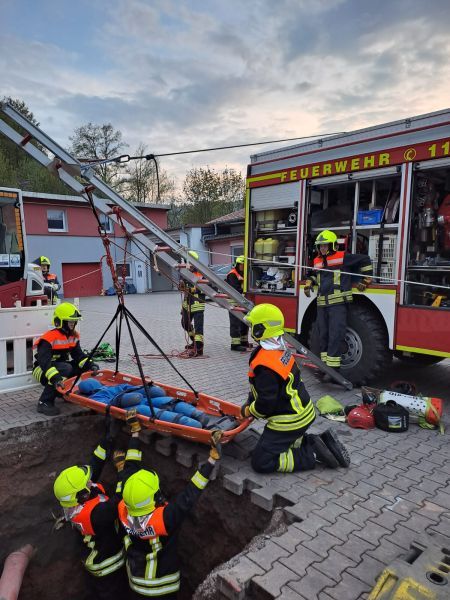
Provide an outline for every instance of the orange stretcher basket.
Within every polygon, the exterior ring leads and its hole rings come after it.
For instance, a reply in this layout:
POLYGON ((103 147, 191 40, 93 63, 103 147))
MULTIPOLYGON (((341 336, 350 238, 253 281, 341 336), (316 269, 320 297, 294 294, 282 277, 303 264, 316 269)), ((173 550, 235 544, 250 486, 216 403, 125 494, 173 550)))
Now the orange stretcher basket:
MULTIPOLYGON (((197 399, 192 391, 168 385, 146 378, 147 383, 162 387, 169 396, 191 404, 197 409, 208 415, 219 417, 227 416, 239 419, 239 425, 235 428, 224 432, 221 442, 226 443, 230 441, 239 433, 243 431, 249 426, 253 419, 252 417, 242 419, 240 415, 240 407, 234 404, 200 392, 197 399)), ((192 427, 155 419, 138 414, 141 425, 147 429, 172 435, 204 444, 210 444, 211 430, 192 427)), ((64 381, 64 398, 71 402, 104 414, 108 405, 81 395, 78 391, 78 384, 69 392, 75 379, 74 377, 64 381)), ((102 368, 94 377, 104 385, 108 386, 127 384, 135 386, 142 386, 141 378, 102 368)), ((114 417, 125 421, 126 415, 126 410, 115 406, 110 406, 110 414, 114 417)), ((92 372, 86 372, 81 376, 80 380, 92 377, 92 372)))

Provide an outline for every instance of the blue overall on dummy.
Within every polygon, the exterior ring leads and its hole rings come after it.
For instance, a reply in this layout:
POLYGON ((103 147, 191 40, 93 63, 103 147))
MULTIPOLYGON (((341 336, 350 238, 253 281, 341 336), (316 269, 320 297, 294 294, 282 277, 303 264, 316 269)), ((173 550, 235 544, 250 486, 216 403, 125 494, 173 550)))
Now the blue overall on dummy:
MULTIPOLYGON (((79 392, 83 395, 88 396, 92 399, 103 403, 117 406, 124 409, 135 408, 138 413, 148 417, 153 416, 142 386, 134 386, 127 384, 121 384, 114 386, 103 386, 97 379, 91 378, 80 381, 78 385, 79 392)), ((188 403, 166 396, 164 390, 158 386, 148 384, 148 388, 156 419, 192 427, 201 428, 207 423, 207 416, 188 403)))

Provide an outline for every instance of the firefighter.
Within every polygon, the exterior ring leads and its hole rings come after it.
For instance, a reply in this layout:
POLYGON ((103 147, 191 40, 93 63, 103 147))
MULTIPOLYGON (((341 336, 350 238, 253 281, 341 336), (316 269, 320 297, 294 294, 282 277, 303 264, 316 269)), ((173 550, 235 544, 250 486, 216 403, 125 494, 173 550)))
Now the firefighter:
POLYGON ((80 346, 79 334, 76 330, 76 324, 82 317, 77 307, 73 304, 65 302, 56 306, 53 316, 53 322, 54 328, 48 331, 38 338, 33 346, 36 350, 33 375, 37 381, 43 385, 44 389, 38 403, 37 411, 48 416, 60 415, 60 409, 55 406, 55 399, 61 389, 64 379, 78 374, 82 371, 90 370, 97 371, 99 367, 87 359, 88 355, 83 352, 80 346))
POLYGON ((332 430, 327 430, 322 436, 305 433, 315 419, 315 410, 308 393, 302 381, 299 368, 293 356, 284 341, 284 316, 279 308, 271 304, 258 304, 244 317, 251 328, 251 335, 258 345, 251 355, 249 361, 250 394, 247 402, 241 409, 242 417, 252 416, 258 419, 266 420, 265 428, 252 455, 252 466, 254 470, 261 473, 302 471, 314 469, 317 461, 330 468, 347 467, 350 463, 348 453, 332 430))
POLYGON ((356 287, 361 293, 371 284, 373 270, 371 260, 368 255, 347 253, 338 250, 336 233, 325 229, 317 237, 315 241, 317 255, 314 259, 314 274, 308 276, 304 289, 305 295, 309 298, 313 289, 317 285, 317 323, 320 341, 320 358, 327 366, 339 371, 340 367, 347 322, 347 306, 353 301, 352 282, 356 277, 356 287), (356 273, 353 277, 349 273, 356 273))
POLYGON ((220 439, 223 432, 214 430, 211 435, 211 448, 208 460, 200 466, 187 485, 173 500, 165 501, 160 490, 159 478, 156 472, 140 468, 136 462, 132 474, 129 468, 123 477, 123 499, 119 505, 119 519, 126 533, 124 540, 126 553, 126 561, 129 583, 134 598, 142 600, 143 597, 160 597, 166 600, 176 598, 180 585, 180 566, 177 551, 177 542, 181 524, 190 513, 208 483, 215 464, 221 457, 220 439))
MULTIPOLYGON (((205 297, 196 286, 187 281, 182 280, 180 284, 180 290, 184 292, 181 315, 182 315, 181 323, 183 328, 188 334, 190 341, 186 348, 190 356, 202 356, 204 345, 204 323, 205 297)), ((195 270, 194 266, 190 264, 189 269, 199 280, 203 277, 201 273, 195 270)), ((199 254, 191 249, 188 254, 199 261, 199 254)))
MULTIPOLYGON (((82 562, 89 576, 96 598, 103 600, 110 600, 127 597, 127 581, 124 568, 125 554, 118 519, 118 506, 121 495, 108 496, 103 485, 99 481, 104 465, 111 452, 113 441, 108 418, 106 433, 94 451, 89 465, 78 465, 67 468, 60 473, 54 483, 54 494, 64 511, 64 517, 56 522, 67 522, 80 532, 84 544, 82 562)), ((136 449, 138 433, 132 433, 127 454, 119 451, 115 453, 116 466, 120 472, 126 460, 140 461, 141 453, 136 449)), ((127 412, 127 421, 133 429, 138 422, 135 410, 127 412)), ((121 488, 119 483, 118 487, 119 493, 121 488)))
POLYGON ((51 264, 49 259, 44 256, 39 256, 33 263, 40 266, 41 270, 44 280, 44 291, 49 299, 51 304, 56 304, 58 299, 58 294, 56 293, 60 290, 61 286, 56 275, 57 274, 49 273, 51 264))
MULTIPOLYGON (((245 351, 251 346, 248 341, 248 327, 245 322, 242 321, 230 312, 229 314, 230 326, 231 350, 240 352, 245 351)), ((227 275, 226 278, 227 283, 241 294, 243 293, 244 269, 245 257, 242 255, 236 258, 234 266, 227 275)))

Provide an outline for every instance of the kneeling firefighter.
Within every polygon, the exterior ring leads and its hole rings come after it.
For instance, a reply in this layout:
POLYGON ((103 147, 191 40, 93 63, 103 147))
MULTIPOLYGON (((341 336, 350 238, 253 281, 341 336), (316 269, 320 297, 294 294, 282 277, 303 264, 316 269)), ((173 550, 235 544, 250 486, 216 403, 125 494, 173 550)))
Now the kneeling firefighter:
MULTIPOLYGON (((245 351, 251 346, 248 341, 248 327, 245 322, 242 321, 230 312, 229 312, 231 347, 231 351, 245 351)), ((242 254, 235 259, 235 264, 226 277, 226 282, 241 294, 243 293, 244 271, 245 258, 242 254)))
POLYGON ((172 500, 166 503, 159 488, 159 478, 156 472, 144 469, 138 470, 123 477, 123 499, 119 506, 119 519, 126 533, 125 539, 126 561, 129 583, 134 598, 139 599, 146 597, 160 597, 166 600, 176 598, 180 585, 180 568, 177 549, 179 530, 182 523, 192 510, 196 502, 207 485, 215 464, 221 457, 221 446, 220 441, 223 431, 213 431, 211 438, 211 450, 207 462, 200 466, 186 487, 172 500))
MULTIPOLYGON (((190 341, 186 348, 191 356, 202 356, 204 345, 204 326, 205 296, 197 287, 186 280, 181 280, 179 289, 184 292, 181 314, 182 317, 181 322, 183 328, 188 334, 190 341)), ((195 267, 191 265, 189 269, 199 280, 203 277, 201 273, 195 270, 195 267)), ((188 254, 199 261, 199 254, 191 249, 188 254)))
POLYGON ((304 471, 314 469, 317 461, 332 469, 341 466, 348 467, 350 462, 348 453, 333 431, 329 430, 320 435, 306 433, 308 429, 315 419, 315 410, 308 393, 302 381, 300 371, 293 355, 286 345, 284 338, 284 316, 279 308, 271 304, 258 304, 244 318, 251 328, 251 335, 258 345, 251 355, 249 361, 249 378, 251 390, 247 402, 241 409, 242 417, 253 416, 258 419, 266 420, 265 428, 252 455, 252 468, 259 473, 304 471))
POLYGON ((88 355, 81 350, 79 333, 75 330, 77 322, 81 320, 81 314, 74 304, 64 302, 55 307, 53 318, 54 328, 48 331, 38 338, 33 346, 36 350, 33 375, 37 381, 43 385, 44 389, 39 399, 37 411, 48 416, 60 414, 60 409, 55 406, 55 399, 58 394, 64 379, 78 374, 82 371, 93 370, 98 370, 98 366, 88 360, 88 355))
POLYGON ((341 364, 341 358, 347 325, 347 306, 353 301, 352 286, 352 279, 356 279, 356 286, 359 291, 363 292, 372 281, 371 276, 373 272, 371 260, 368 255, 347 253, 338 250, 336 233, 325 229, 317 237, 315 241, 317 255, 314 259, 314 274, 308 276, 304 289, 305 295, 309 297, 314 286, 318 286, 317 297, 317 324, 320 342, 320 358, 328 366, 339 371, 341 364))
MULTIPOLYGON (((113 435, 109 427, 110 420, 108 419, 106 433, 96 448, 88 465, 80 465, 69 467, 60 473, 54 483, 54 493, 64 511, 63 520, 69 523, 80 532, 84 545, 82 553, 84 566, 87 572, 96 597, 101 600, 113 600, 127 597, 127 580, 125 570, 125 555, 118 519, 118 506, 121 496, 108 497, 102 484, 98 482, 105 463, 110 454, 113 441, 113 435)), ((119 453, 119 464, 122 469, 125 460, 140 460, 140 453, 136 448, 136 440, 132 436, 126 457, 124 453, 119 453)), ((133 428, 137 422, 136 411, 128 411, 126 420, 133 428)), ((120 493, 120 484, 117 489, 120 493)))

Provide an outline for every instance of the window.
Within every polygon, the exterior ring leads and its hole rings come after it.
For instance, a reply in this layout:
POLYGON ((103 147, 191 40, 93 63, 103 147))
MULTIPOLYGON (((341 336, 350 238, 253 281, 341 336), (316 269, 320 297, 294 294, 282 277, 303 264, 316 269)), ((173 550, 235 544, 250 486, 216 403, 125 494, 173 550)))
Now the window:
POLYGON ((244 248, 241 244, 240 246, 231 246, 232 259, 234 259, 244 254, 244 248))
POLYGON ((47 210, 48 231, 63 232, 67 231, 66 226, 66 216, 64 210, 47 210))
POLYGON ((130 263, 116 263, 115 268, 116 268, 117 276, 121 279, 124 275, 124 270, 125 272, 125 277, 127 278, 131 278, 131 267, 130 263))
POLYGON ((105 215, 100 213, 99 215, 99 219, 103 229, 104 229, 105 233, 114 233, 114 228, 113 221, 112 221, 105 215))

